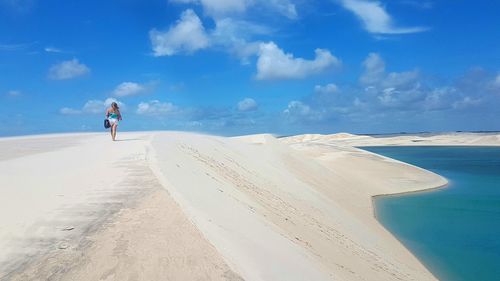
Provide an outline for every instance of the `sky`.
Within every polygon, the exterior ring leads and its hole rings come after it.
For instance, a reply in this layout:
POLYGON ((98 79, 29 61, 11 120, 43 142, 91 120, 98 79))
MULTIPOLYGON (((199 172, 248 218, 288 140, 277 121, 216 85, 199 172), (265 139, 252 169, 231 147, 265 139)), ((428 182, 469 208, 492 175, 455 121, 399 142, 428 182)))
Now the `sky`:
POLYGON ((82 131, 103 131, 104 112, 111 102, 118 101, 123 117, 118 129, 124 131, 163 130, 193 131, 227 136, 260 133, 283 135, 306 133, 384 133, 500 130, 500 1, 434 0, 164 0, 56 1, 52 0, 0 0, 0 136, 82 131))

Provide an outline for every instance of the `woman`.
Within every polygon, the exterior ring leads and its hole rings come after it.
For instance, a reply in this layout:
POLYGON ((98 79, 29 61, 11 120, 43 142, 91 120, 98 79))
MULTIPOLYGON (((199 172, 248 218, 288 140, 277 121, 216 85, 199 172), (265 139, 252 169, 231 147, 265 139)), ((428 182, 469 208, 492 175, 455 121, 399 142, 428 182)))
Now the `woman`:
POLYGON ((116 102, 112 102, 111 107, 107 109, 106 113, 106 117, 107 117, 110 123, 111 127, 110 126, 112 139, 114 142, 116 137, 116 132, 118 124, 118 122, 122 120, 121 114, 119 110, 118 104, 116 102))

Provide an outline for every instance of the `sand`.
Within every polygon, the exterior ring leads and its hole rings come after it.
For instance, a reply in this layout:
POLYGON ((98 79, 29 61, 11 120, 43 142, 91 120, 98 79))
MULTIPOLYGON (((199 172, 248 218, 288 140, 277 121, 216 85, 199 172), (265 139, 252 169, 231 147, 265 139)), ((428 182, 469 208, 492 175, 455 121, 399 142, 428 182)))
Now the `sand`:
POLYGON ((0 200, 0 280, 242 280, 227 265, 224 260, 185 215, 178 205, 160 184, 149 166, 148 151, 150 134, 133 133, 121 136, 120 141, 112 143, 109 136, 104 134, 80 134, 26 138, 8 138, 0 140, 0 186, 2 196, 0 200))
POLYGON ((345 133, 341 133, 326 135, 317 134, 313 135, 309 134, 305 134, 282 138, 282 141, 289 144, 300 143, 306 143, 327 144, 339 146, 354 146, 358 147, 369 146, 500 146, 500 133, 478 133, 456 132, 454 133, 431 133, 411 134, 389 135, 367 136, 369 135, 356 135, 345 133))
MULTIPOLYGON (((348 134, 296 136, 278 139, 270 135, 257 135, 229 138, 182 132, 136 132, 119 134, 117 142, 111 142, 107 134, 64 134, 0 139, 0 280, 435 280, 434 276, 390 233, 380 225, 374 216, 372 197, 376 195, 418 191, 446 186, 446 179, 423 169, 355 148, 358 144, 377 145, 413 143, 414 138, 381 139, 348 134)), ((432 144, 499 144, 499 135, 431 136, 426 141, 432 144)))

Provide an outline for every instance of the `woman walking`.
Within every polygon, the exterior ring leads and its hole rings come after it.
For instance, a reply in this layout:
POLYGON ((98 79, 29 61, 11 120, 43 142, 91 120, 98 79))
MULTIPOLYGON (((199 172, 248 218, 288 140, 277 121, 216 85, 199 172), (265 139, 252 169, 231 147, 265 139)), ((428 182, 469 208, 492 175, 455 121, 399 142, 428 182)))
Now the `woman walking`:
POLYGON ((116 102, 112 102, 111 107, 107 109, 106 114, 107 119, 108 119, 111 126, 110 128, 111 132, 112 140, 115 141, 118 123, 122 120, 121 114, 119 110, 118 104, 116 102))

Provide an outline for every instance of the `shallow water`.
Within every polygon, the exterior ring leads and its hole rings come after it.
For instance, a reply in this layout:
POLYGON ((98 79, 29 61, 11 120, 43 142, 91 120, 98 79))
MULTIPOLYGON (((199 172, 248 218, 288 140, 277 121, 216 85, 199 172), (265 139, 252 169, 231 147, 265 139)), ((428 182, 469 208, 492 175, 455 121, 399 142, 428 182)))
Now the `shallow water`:
POLYGON ((447 178, 450 183, 447 187, 433 191, 394 196, 377 197, 375 204, 378 219, 388 229, 408 248, 414 253, 433 274, 441 280, 450 281, 459 281, 500 280, 500 148, 496 147, 363 147, 363 149, 412 164, 437 173, 447 178))

